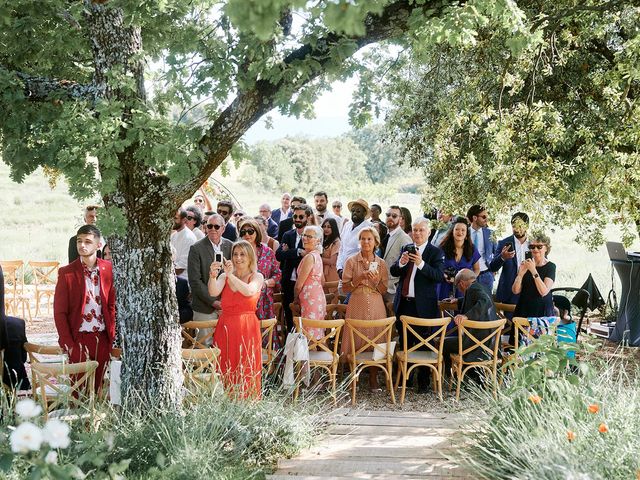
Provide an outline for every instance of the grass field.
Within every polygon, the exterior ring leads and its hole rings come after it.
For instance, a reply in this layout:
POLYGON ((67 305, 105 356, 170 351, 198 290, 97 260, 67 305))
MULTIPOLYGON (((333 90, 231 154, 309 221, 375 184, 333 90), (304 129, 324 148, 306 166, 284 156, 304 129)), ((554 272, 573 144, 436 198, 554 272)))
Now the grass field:
MULTIPOLYGON (((70 197, 65 182, 60 180, 53 191, 40 170, 28 177, 23 184, 16 184, 9 179, 9 167, 0 161, 0 204, 5 215, 0 232, 0 259, 45 260, 56 260, 66 264, 68 240, 82 222, 82 204, 70 197)), ((611 287, 611 266, 604 245, 592 253, 574 241, 575 231, 557 229, 551 233, 552 247, 550 259, 556 263, 558 277, 555 286, 580 286, 591 272, 604 296, 611 287)), ((232 169, 228 178, 216 174, 215 178, 226 186, 238 200, 246 212, 256 214, 261 203, 268 202, 274 208, 279 205, 279 195, 256 191, 241 184, 238 180, 238 170, 232 169)), ((406 206, 416 215, 420 210, 418 195, 393 194, 393 201, 406 206)), ((506 221, 496 226, 502 237, 509 231, 506 221)), ((614 240, 620 235, 612 226, 608 233, 608 238, 614 240)), ((336 199, 334 192, 329 192, 330 200, 336 199)), ((350 199, 340 198, 344 204, 350 199)), ((639 249, 637 241, 634 249, 639 249)))

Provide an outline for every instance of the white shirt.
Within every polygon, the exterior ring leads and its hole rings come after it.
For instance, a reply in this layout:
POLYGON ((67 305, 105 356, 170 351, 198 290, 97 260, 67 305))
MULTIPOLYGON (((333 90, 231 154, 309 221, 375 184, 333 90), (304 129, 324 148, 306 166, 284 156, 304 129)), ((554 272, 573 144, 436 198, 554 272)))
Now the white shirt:
POLYGON ((475 247, 480 254, 479 264, 480 272, 482 272, 488 269, 488 267, 484 257, 485 254, 484 249, 484 239, 482 227, 477 230, 471 227, 471 238, 473 242, 475 247))
POLYGON ((515 246, 517 265, 519 266, 525 259, 525 252, 529 250, 529 240, 527 239, 522 244, 518 239, 514 237, 515 241, 515 246))
POLYGON ((193 232, 189 228, 185 227, 181 230, 176 232, 171 236, 170 243, 176 249, 176 255, 174 265, 175 269, 182 269, 184 270, 178 277, 188 280, 187 268, 188 264, 188 256, 190 248, 196 241, 196 238, 193 232))
MULTIPOLYGON (((424 260, 421 258, 421 259, 420 264, 415 265, 412 271, 408 291, 408 298, 415 298, 415 287, 414 283, 415 277, 417 270, 423 268, 425 264, 424 260)), ((428 243, 427 241, 421 245, 417 247, 418 253, 420 257, 422 257, 428 243)))
POLYGON ((213 243, 210 239, 210 242, 214 250, 214 252, 219 253, 221 253, 221 249, 219 244, 217 244, 213 243))
POLYGON ((195 228, 192 230, 192 234, 193 232, 195 236, 197 241, 198 241, 205 237, 205 235, 200 228, 195 228))
POLYGON ((371 227, 372 225, 369 220, 365 220, 355 228, 353 228, 353 223, 350 219, 344 225, 341 231, 340 237, 341 243, 336 266, 337 270, 344 270, 344 265, 347 259, 360 251, 360 246, 358 237, 360 231, 366 227, 371 227))

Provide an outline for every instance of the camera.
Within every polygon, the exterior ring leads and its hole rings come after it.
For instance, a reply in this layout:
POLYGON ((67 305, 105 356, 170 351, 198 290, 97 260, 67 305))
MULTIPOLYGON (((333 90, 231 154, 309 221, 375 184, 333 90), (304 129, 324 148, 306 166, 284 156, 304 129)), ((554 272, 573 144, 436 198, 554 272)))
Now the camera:
POLYGON ((405 246, 405 251, 410 254, 417 254, 418 251, 416 245, 414 244, 409 244, 405 246))
POLYGON ((528 259, 532 259, 532 254, 530 250, 527 250, 525 253, 525 260, 528 259))
POLYGON ((450 266, 450 267, 445 268, 443 272, 445 276, 452 279, 455 278, 455 277, 458 272, 458 270, 454 267, 450 266))

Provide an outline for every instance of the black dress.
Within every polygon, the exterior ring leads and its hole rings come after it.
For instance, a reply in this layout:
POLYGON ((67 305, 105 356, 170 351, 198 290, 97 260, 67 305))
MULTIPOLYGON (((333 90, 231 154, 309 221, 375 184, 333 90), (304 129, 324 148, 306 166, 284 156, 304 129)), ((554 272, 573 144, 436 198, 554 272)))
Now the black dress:
MULTIPOLYGON (((514 316, 521 317, 534 317, 553 316, 554 314, 552 295, 549 293, 543 297, 539 293, 535 283, 535 279, 529 270, 523 276, 521 287, 521 292, 514 312, 514 316)), ((545 265, 535 268, 543 282, 546 278, 550 278, 555 281, 556 269, 556 265, 552 262, 547 262, 545 265)))

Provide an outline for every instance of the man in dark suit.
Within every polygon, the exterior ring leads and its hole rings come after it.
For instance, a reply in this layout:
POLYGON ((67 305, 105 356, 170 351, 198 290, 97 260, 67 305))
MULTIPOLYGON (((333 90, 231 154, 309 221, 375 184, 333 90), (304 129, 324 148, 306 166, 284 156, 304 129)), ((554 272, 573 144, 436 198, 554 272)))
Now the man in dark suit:
POLYGON ((496 293, 496 300, 502 303, 517 304, 519 295, 512 293, 512 287, 520 265, 525 260, 525 252, 528 251, 528 243, 527 232, 529 224, 529 218, 527 214, 522 212, 513 213, 511 220, 513 235, 507 237, 498 242, 496 250, 500 253, 495 255, 489 266, 489 271, 496 272, 502 269, 496 293))
MULTIPOLYGON (((294 225, 294 221, 291 215, 279 222, 278 231, 278 235, 277 239, 279 243, 282 243, 282 239, 285 233, 293 229, 294 225)), ((301 205, 306 205, 306 201, 305 198, 298 196, 294 196, 291 200, 291 204, 292 212, 297 207, 301 205)))
POLYGON ((284 192, 281 198, 281 208, 274 209, 270 213, 271 217, 277 225, 283 220, 291 216, 293 211, 290 209, 292 201, 291 194, 284 192))
POLYGON ((278 231, 278 224, 271 217, 271 210, 269 204, 264 204, 259 207, 259 213, 267 222, 267 235, 272 238, 276 238, 278 231))
POLYGON ((225 229, 225 220, 220 214, 209 215, 206 226, 207 236, 191 245, 188 257, 188 277, 192 298, 193 320, 216 320, 220 307, 220 303, 218 298, 210 296, 208 292, 208 286, 210 267, 214 260, 216 252, 221 253, 226 260, 231 259, 231 248, 233 243, 222 236, 225 229))
POLYGON ((70 363, 77 363, 95 359, 99 364, 95 377, 95 390, 100 390, 105 368, 110 357, 110 353, 115 335, 115 288, 113 284, 112 263, 107 261, 97 258, 101 236, 100 232, 94 225, 84 225, 77 231, 77 248, 79 257, 70 264, 60 268, 54 296, 54 318, 59 337, 58 343, 68 354, 70 363))
MULTIPOLYGON (((84 214, 84 224, 95 225, 97 222, 97 211, 99 207, 95 205, 89 205, 85 207, 84 214)), ((68 248, 68 262, 69 264, 75 260, 79 257, 76 243, 77 241, 77 236, 75 235, 69 239, 68 248)), ((98 258, 101 258, 102 253, 101 250, 104 246, 102 243, 100 247, 97 254, 98 258)), ((101 242, 103 241, 101 238, 101 242)))
POLYGON ((470 235, 473 243, 481 256, 479 260, 480 268, 480 273, 477 281, 487 286, 490 292, 493 292, 494 273, 488 268, 495 255, 497 247, 494 238, 494 231, 488 228, 488 213, 487 209, 479 205, 472 205, 467 212, 467 218, 470 223, 470 235))
POLYGON ((295 207, 292 217, 295 229, 287 231, 283 236, 280 245, 275 254, 277 260, 281 263, 282 279, 283 307, 287 324, 287 330, 293 329, 293 320, 292 313, 289 306, 294 298, 294 289, 297 277, 297 268, 306 253, 302 246, 302 234, 310 219, 313 215, 313 210, 304 203, 295 207))
MULTIPOLYGON (((455 285, 465 296, 458 299, 458 309, 461 313, 454 317, 454 323, 458 325, 468 319, 476 321, 492 321, 498 318, 492 298, 487 286, 479 282, 475 273, 468 269, 462 269, 456 274, 455 285)), ((458 353, 459 349, 458 336, 445 338, 443 353, 445 368, 445 372, 449 372, 451 368, 450 353, 458 353)), ((488 353, 481 348, 477 348, 465 355, 465 361, 479 361, 488 353)), ((470 333, 480 341, 492 332, 488 330, 477 330, 469 329, 470 333)), ((472 346, 474 342, 470 337, 463 337, 463 350, 472 346)))
POLYGON ((237 229, 230 221, 232 215, 234 211, 234 207, 232 203, 228 201, 218 201, 217 208, 217 213, 223 217, 225 224, 225 229, 222 234, 222 238, 223 237, 234 243, 238 238, 237 229))
POLYGON ((4 309, 5 305, 5 287, 3 271, 0 265, 0 350, 4 350, 3 357, 4 362, 3 377, 3 381, 6 386, 21 390, 27 390, 31 388, 30 382, 24 364, 28 358, 23 346, 27 341, 25 324, 24 320, 15 317, 7 316, 4 309))

